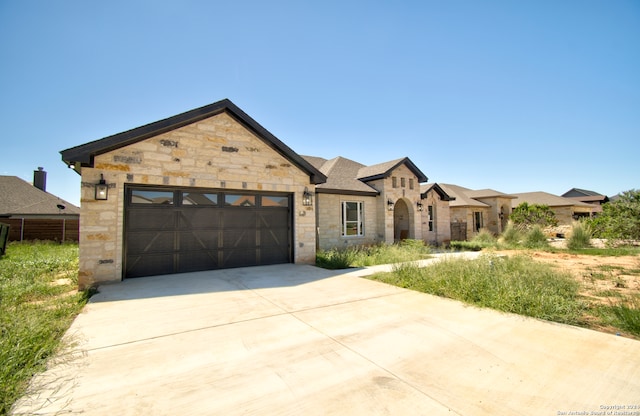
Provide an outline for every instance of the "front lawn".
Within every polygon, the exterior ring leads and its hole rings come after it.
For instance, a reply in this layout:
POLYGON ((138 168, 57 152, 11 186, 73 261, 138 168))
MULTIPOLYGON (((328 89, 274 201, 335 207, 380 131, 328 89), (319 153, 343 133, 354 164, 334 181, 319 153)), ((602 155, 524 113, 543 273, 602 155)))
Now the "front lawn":
POLYGON ((65 347, 61 342, 62 337, 74 319, 86 303, 89 293, 77 291, 78 254, 78 244, 40 243, 12 243, 8 245, 6 255, 0 258, 0 364, 0 415, 7 414, 14 402, 24 394, 31 378, 35 374, 44 370, 48 359, 65 347))

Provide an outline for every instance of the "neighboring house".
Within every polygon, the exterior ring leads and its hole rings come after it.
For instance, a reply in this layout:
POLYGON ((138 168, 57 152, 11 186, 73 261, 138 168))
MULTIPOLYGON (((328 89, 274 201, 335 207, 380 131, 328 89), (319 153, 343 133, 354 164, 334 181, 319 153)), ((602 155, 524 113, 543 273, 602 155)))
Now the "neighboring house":
POLYGON ((535 204, 542 205, 547 205, 554 213, 559 225, 570 225, 576 219, 582 217, 592 217, 599 207, 588 203, 577 201, 578 200, 562 197, 544 192, 529 192, 525 193, 515 193, 516 199, 513 199, 512 204, 513 208, 526 201, 529 205, 535 204))
POLYGON ((368 166, 343 157, 337 157, 329 160, 312 156, 303 157, 327 177, 326 182, 316 185, 316 208, 318 239, 318 248, 325 249, 355 245, 365 245, 383 242, 390 243, 404 239, 423 239, 424 207, 422 203, 420 183, 426 182, 427 178, 408 157, 368 166))
POLYGON ((40 167, 34 174, 34 181, 33 185, 15 176, 0 176, 0 221, 10 225, 8 241, 39 240, 70 241, 78 241, 79 215, 80 209, 72 204, 46 192, 46 172, 40 167))
POLYGON ((573 188, 562 195, 562 197, 573 199, 582 202, 591 204, 596 206, 594 213, 599 213, 603 211, 601 206, 605 203, 609 202, 609 198, 596 192, 577 188, 573 188))
POLYGON ((63 161, 81 175, 81 206, 79 284, 81 288, 124 278, 243 266, 289 263, 314 263, 316 250, 316 216, 312 196, 316 186, 328 181, 325 175, 265 129, 228 99, 112 136, 61 151, 63 161))
POLYGON ((451 240, 462 241, 472 238, 484 228, 494 234, 501 234, 506 225, 511 211, 512 201, 516 196, 489 189, 474 190, 451 184, 440 184, 449 196, 456 198, 449 202, 451 229, 451 240))

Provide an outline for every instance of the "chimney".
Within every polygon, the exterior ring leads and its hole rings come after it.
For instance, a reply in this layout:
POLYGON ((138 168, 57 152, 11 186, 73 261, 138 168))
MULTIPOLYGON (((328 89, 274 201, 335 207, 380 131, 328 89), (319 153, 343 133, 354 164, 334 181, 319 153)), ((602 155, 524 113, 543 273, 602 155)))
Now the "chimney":
POLYGON ((33 185, 37 188, 41 190, 46 192, 46 171, 43 170, 43 167, 38 167, 38 171, 34 171, 34 174, 33 185))

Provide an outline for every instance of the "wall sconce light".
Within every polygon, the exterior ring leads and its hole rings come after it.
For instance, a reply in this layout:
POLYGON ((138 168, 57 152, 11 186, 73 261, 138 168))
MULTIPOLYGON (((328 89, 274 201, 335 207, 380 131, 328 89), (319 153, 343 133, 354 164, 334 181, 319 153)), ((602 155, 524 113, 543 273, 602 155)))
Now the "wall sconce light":
POLYGON ((423 209, 423 205, 421 201, 418 201, 416 205, 417 205, 417 210, 420 212, 422 212, 424 208, 423 209))
POLYGON ((313 204, 313 196, 311 192, 310 193, 306 187, 305 188, 303 194, 302 202, 303 206, 312 206, 313 204))
POLYGON ((387 203, 387 207, 389 211, 393 211, 394 207, 394 202, 390 199, 388 199, 387 203))
POLYGON ((101 174, 101 178, 98 184, 95 185, 95 200, 107 200, 108 198, 108 186, 105 181, 103 177, 103 174, 101 174))
POLYGON ((499 214, 499 219, 502 220, 504 219, 504 214, 505 213, 501 212, 499 214))

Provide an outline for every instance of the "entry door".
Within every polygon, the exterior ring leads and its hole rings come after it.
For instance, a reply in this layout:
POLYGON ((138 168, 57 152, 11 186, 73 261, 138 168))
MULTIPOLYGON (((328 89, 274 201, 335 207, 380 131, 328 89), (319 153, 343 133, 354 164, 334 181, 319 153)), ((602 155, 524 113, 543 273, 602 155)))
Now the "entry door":
POLYGON ((255 193, 232 191, 135 187, 127 188, 125 224, 125 277, 134 277, 258 265, 288 263, 292 261, 292 231, 291 198, 289 194, 255 193))

